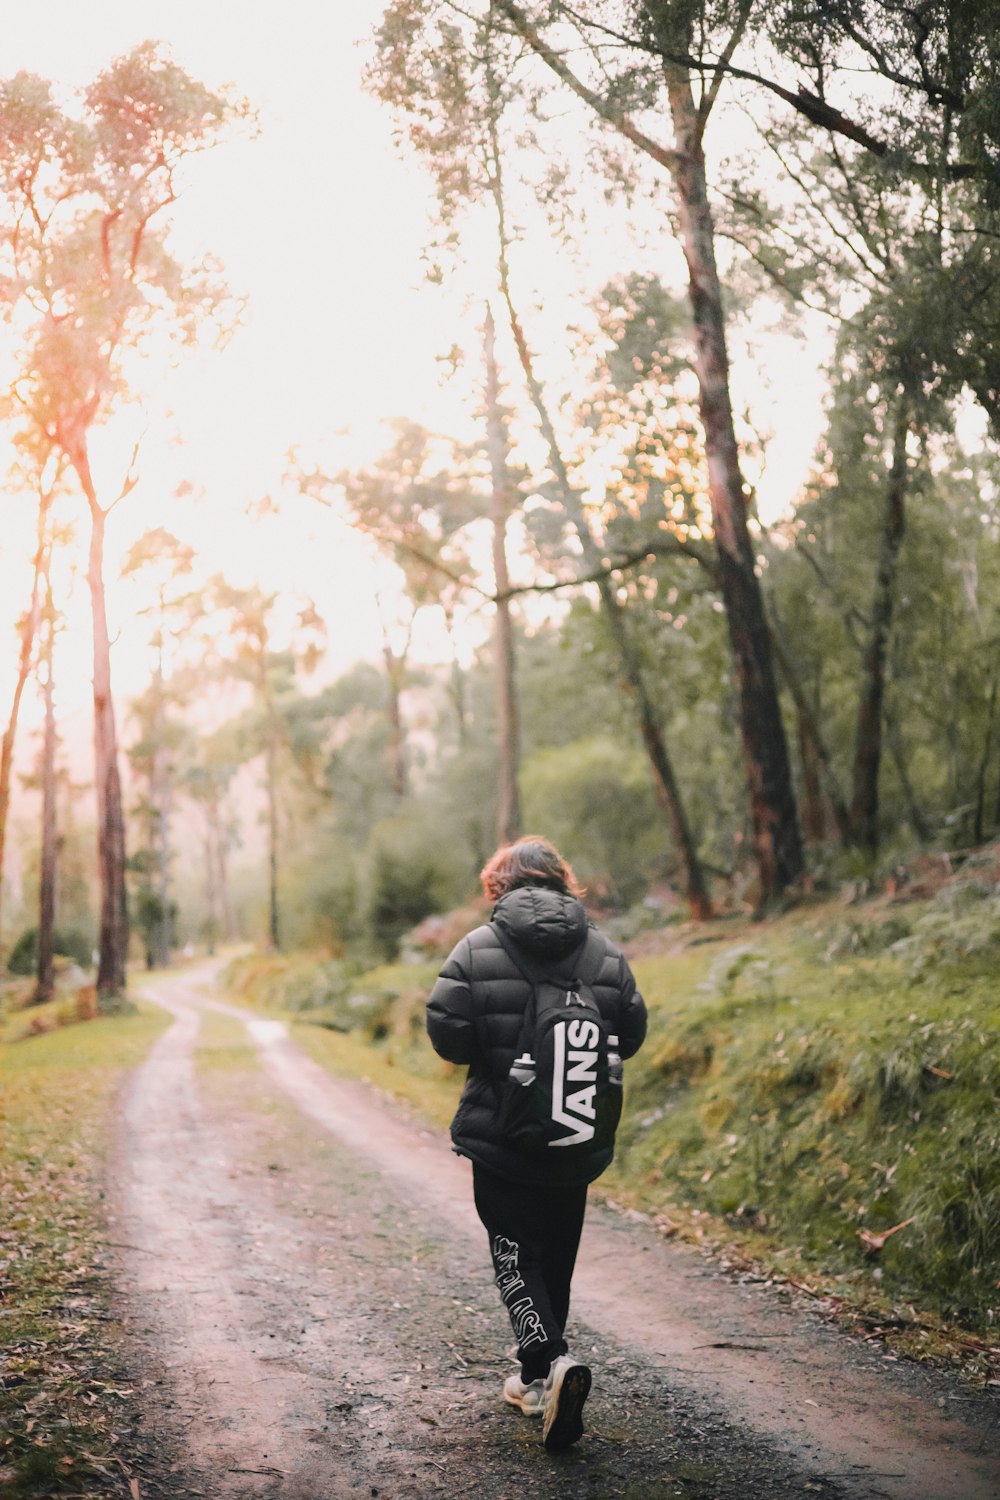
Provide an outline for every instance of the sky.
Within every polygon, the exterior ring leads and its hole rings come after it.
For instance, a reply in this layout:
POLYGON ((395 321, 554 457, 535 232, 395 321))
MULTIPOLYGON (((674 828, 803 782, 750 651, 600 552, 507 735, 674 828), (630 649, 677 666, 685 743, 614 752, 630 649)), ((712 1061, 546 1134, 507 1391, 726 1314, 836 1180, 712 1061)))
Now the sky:
MULTIPOLYGON (((281 6, 259 0, 96 0, 82 21, 78 0, 36 0, 7 17, 3 72, 35 71, 69 90, 83 86, 118 54, 149 38, 165 40, 175 60, 209 85, 231 83, 258 111, 259 133, 228 141, 193 163, 174 211, 174 244, 194 258, 207 250, 221 262, 229 285, 246 299, 242 324, 224 350, 201 350, 151 380, 145 404, 93 438, 101 494, 117 494, 133 441, 140 437, 139 484, 109 519, 106 569, 116 688, 126 698, 148 678, 148 652, 134 619, 140 606, 136 586, 118 582, 118 566, 132 543, 150 527, 166 526, 198 549, 200 575, 219 570, 239 586, 258 582, 280 594, 289 614, 308 595, 328 621, 330 644, 327 674, 379 650, 379 622, 373 594, 380 575, 370 547, 330 514, 282 486, 290 447, 333 468, 366 462, 386 443, 385 420, 403 415, 460 436, 470 403, 454 383, 443 382, 440 356, 457 340, 474 348, 481 307, 468 301, 472 275, 432 288, 423 275, 431 190, 421 171, 394 148, 392 116, 361 85, 367 41, 382 12, 382 0, 288 0, 281 6), (266 495, 280 498, 277 515, 256 515, 256 504, 266 495)), ((781 432, 768 467, 772 504, 787 501, 803 469, 816 429, 815 390, 802 359, 781 346, 754 375, 763 421, 781 432)), ((12 624, 27 598, 32 517, 19 496, 2 496, 6 522, 0 531, 0 640, 0 711, 6 712, 15 654, 12 624)), ((57 689, 65 729, 89 739, 89 619, 84 580, 65 571, 67 626, 60 649, 57 689)), ((539 243, 532 279, 547 290, 536 327, 542 360, 556 352, 580 282, 550 243, 539 243)), ((626 240, 615 240, 614 219, 598 220, 591 285, 621 264, 626 240)), ((664 271, 676 279, 681 268, 677 247, 664 236, 664 271)), ((82 502, 77 512, 80 543, 87 537, 82 502)), ((481 253, 471 237, 466 261, 481 253)), ((29 725, 38 706, 25 702, 29 725)))
MULTIPOLYGON (((303 501, 277 519, 248 521, 247 508, 280 488, 290 446, 297 443, 351 463, 378 446, 377 418, 405 411, 429 422, 444 414, 423 398, 436 387, 440 311, 420 280, 425 216, 423 185, 397 160, 386 113, 360 89, 361 39, 379 14, 377 4, 325 5, 133 0, 102 0, 88 10, 85 26, 73 0, 41 0, 7 20, 4 71, 31 70, 71 88, 85 85, 116 56, 147 38, 166 39, 175 60, 209 84, 232 83, 259 112, 260 134, 224 144, 197 160, 175 211, 175 244, 193 257, 208 250, 222 263, 229 286, 247 299, 242 325, 223 352, 204 350, 156 383, 145 408, 95 436, 95 459, 103 494, 117 494, 134 437, 141 434, 139 485, 109 520, 107 570, 117 681, 132 689, 145 670, 138 633, 126 630, 136 591, 115 585, 119 560, 143 530, 165 524, 197 547, 208 570, 223 569, 236 584, 261 580, 289 597, 312 593, 330 616, 333 657, 339 665, 378 645, 367 549, 317 506, 303 501), (405 361, 393 353, 401 327, 408 331, 405 361), (194 496, 179 506, 172 492, 186 481, 194 496), (347 427, 354 436, 331 444, 331 435, 347 427)), ((5 526, 0 563, 0 629, 24 606, 31 517, 5 526)), ((66 708, 85 702, 89 679, 85 590, 78 586, 66 640, 60 690, 66 708)))

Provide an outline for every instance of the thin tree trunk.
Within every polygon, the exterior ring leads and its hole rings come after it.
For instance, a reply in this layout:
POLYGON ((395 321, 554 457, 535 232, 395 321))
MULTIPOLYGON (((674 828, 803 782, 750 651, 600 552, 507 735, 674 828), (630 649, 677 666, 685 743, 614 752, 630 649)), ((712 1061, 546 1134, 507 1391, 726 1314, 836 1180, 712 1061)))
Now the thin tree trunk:
POLYGON ((904 746, 898 720, 889 710, 885 711, 885 728, 887 743, 895 765, 907 811, 907 816, 916 837, 921 844, 928 844, 932 837, 932 830, 921 810, 909 775, 904 746))
POLYGON ((909 424, 908 405, 904 395, 897 406, 894 423, 892 459, 883 500, 878 559, 869 638, 864 653, 855 738, 850 824, 854 842, 873 859, 878 850, 879 780, 883 743, 883 715, 887 663, 897 592, 899 556, 905 530, 905 504, 907 477, 906 444, 909 424))
POLYGON ((158 847, 157 854, 159 885, 158 893, 161 915, 158 927, 157 960, 159 966, 165 967, 170 964, 172 957, 172 934, 170 862, 171 857, 170 838, 171 798, 168 768, 164 765, 166 750, 157 751, 158 771, 158 847))
MULTIPOLYGON (((710 896, 659 718, 652 703, 639 658, 631 639, 628 622, 609 577, 599 577, 597 586, 622 669, 624 687, 633 704, 651 770, 656 799, 670 827, 673 844, 683 871, 684 890, 693 918, 706 921, 713 913, 710 896)), ((564 510, 578 537, 586 569, 596 572, 601 566, 601 555, 587 521, 584 509, 571 483, 542 386, 535 373, 534 363, 510 288, 501 158, 494 116, 490 116, 491 182, 497 217, 499 249, 498 262, 500 288, 524 377, 549 453, 549 463, 557 483, 564 510)))
POLYGON ((449 694, 455 713, 458 746, 461 750, 466 747, 468 740, 468 720, 465 677, 458 656, 453 613, 450 607, 442 605, 451 654, 449 694))
POLYGON ((280 936, 278 890, 278 825, 276 748, 273 729, 269 729, 269 736, 265 754, 266 770, 266 789, 268 820, 269 919, 269 948, 275 952, 280 950, 280 936))
POLYGON ((784 726, 773 671, 771 643, 747 520, 747 504, 732 413, 723 303, 714 249, 714 227, 707 192, 701 121, 695 106, 688 73, 668 64, 665 71, 676 142, 672 173, 677 195, 695 334, 695 365, 709 476, 709 491, 722 594, 734 664, 743 751, 749 786, 751 818, 763 904, 793 883, 803 872, 803 854, 784 726))
POLYGON ((207 801, 204 806, 205 822, 202 843, 205 879, 206 935, 206 945, 209 956, 214 956, 218 937, 217 892, 214 866, 213 833, 213 823, 210 805, 207 801))
POLYGON ((653 774, 654 791, 657 801, 669 824, 674 845, 684 873, 684 890, 692 916, 697 920, 708 920, 712 915, 712 903, 674 771, 657 717, 650 701, 645 683, 627 635, 627 626, 622 609, 613 598, 605 601, 613 638, 617 643, 625 677, 626 687, 635 704, 640 729, 653 774))
POLYGON ((10 785, 16 734, 22 697, 31 669, 31 663, 39 617, 39 586, 45 546, 45 521, 49 499, 40 499, 36 549, 33 561, 33 574, 29 608, 19 626, 20 642, 17 676, 7 725, 0 739, 0 918, 2 913, 4 855, 10 800, 10 785))
POLYGON ((815 844, 823 844, 826 838, 826 806, 823 795, 819 761, 806 717, 797 712, 796 725, 802 780, 802 828, 806 841, 815 844))
POLYGON ((840 841, 845 846, 851 842, 850 814, 835 772, 831 756, 800 677, 783 643, 780 631, 771 627, 771 637, 774 655, 795 705, 805 776, 807 763, 816 766, 835 824, 840 841))
POLYGON ((210 803, 216 883, 218 892, 222 924, 222 934, 225 942, 230 943, 235 939, 236 929, 229 888, 229 881, 225 837, 221 821, 219 795, 214 794, 210 803))
POLYGON ((126 963, 129 931, 125 878, 126 861, 125 832, 111 676, 110 651, 103 576, 103 556, 106 515, 98 504, 85 451, 72 459, 91 512, 91 533, 88 574, 93 620, 93 680, 95 779, 97 803, 98 862, 100 886, 99 954, 96 984, 99 1008, 106 1010, 114 1009, 114 1001, 126 992, 126 963))
POLYGON ((54 955, 57 843, 56 802, 56 734, 53 692, 53 651, 55 623, 51 584, 48 574, 49 553, 46 560, 46 575, 45 634, 41 666, 44 674, 42 684, 44 711, 43 743, 41 769, 42 807, 37 973, 34 1002, 41 1003, 51 998, 55 988, 54 955))
POLYGON ((509 597, 510 586, 506 550, 506 531, 510 508, 506 429, 499 399, 499 382, 494 348, 495 330, 492 311, 487 307, 484 335, 486 417, 492 486, 491 494, 492 552, 497 603, 495 633, 497 669, 498 743, 499 758, 498 775, 497 835, 499 844, 512 843, 522 832, 519 780, 520 740, 519 712, 517 700, 515 655, 509 597))
MULTIPOLYGON (((163 653, 161 633, 153 681, 153 710, 151 758, 150 762, 151 846, 155 854, 156 891, 160 912, 153 943, 155 966, 167 967, 171 961, 170 876, 170 797, 168 751, 164 743, 165 730, 163 653)), ((162 622, 163 600, 161 588, 160 609, 162 622)))
POLYGON ((404 730, 401 707, 401 679, 405 666, 386 639, 383 645, 383 652, 388 688, 388 714, 389 732, 388 755, 391 787, 395 796, 401 799, 405 797, 408 784, 404 730))

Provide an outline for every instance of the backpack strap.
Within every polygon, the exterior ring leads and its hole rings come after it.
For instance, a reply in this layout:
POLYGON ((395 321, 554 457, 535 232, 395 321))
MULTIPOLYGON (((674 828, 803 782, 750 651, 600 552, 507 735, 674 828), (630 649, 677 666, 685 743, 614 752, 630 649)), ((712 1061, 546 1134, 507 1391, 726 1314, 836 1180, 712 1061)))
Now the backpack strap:
POLYGON ((597 930, 588 927, 584 944, 577 957, 577 979, 592 988, 603 966, 606 950, 605 944, 597 930))

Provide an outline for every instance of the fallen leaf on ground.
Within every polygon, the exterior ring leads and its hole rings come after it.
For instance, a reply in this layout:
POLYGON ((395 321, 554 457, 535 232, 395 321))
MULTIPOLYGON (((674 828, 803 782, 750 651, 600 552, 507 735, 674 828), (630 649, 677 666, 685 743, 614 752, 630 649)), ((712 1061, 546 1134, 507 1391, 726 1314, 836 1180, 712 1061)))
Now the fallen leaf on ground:
POLYGON ((882 1249, 887 1240, 893 1235, 906 1227, 914 1221, 913 1216, 884 1231, 874 1232, 862 1228, 857 1231, 858 1237, 866 1251, 874 1253, 882 1249))

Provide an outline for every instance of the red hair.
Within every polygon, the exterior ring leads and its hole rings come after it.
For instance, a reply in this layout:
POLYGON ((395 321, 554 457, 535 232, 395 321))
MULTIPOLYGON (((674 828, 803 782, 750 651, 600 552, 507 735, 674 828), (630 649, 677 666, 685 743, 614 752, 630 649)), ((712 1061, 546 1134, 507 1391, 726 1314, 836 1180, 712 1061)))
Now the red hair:
POLYGON ((481 872, 480 877, 486 897, 494 903, 510 891, 525 886, 544 886, 579 898, 584 891, 570 865, 549 841, 537 836, 527 835, 516 841, 500 847, 491 857, 481 872))

